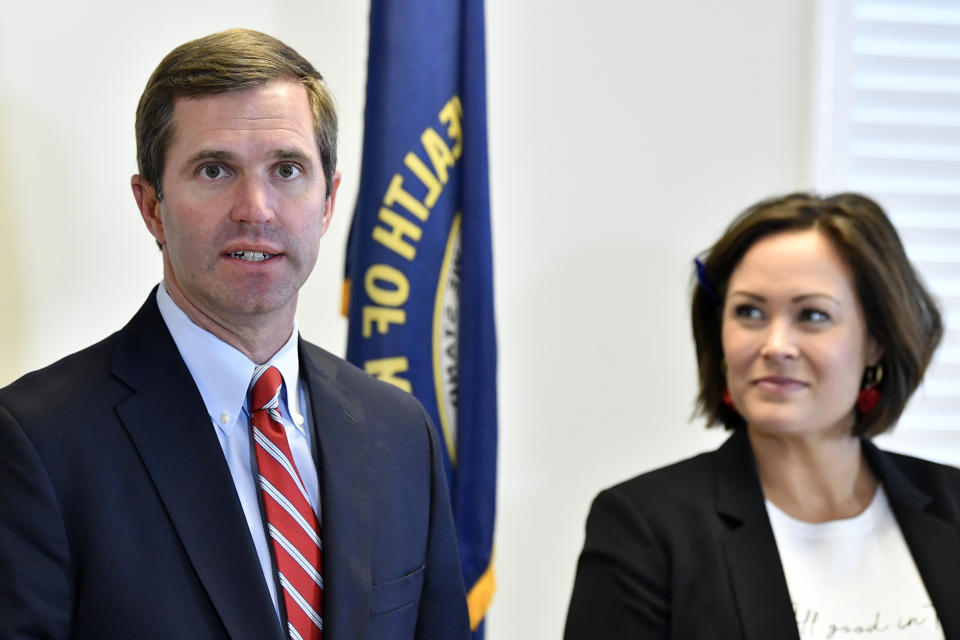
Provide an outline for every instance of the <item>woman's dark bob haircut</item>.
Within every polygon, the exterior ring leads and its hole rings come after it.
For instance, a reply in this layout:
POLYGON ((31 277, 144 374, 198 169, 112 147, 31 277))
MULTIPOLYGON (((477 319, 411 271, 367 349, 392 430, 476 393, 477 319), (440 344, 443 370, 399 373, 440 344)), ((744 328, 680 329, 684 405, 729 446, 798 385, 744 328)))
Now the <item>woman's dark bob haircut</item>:
MULTIPOLYGON (((698 362, 699 378, 698 412, 706 417, 708 426, 722 424, 730 430, 746 424, 739 414, 725 406, 722 400, 725 383, 721 331, 725 294, 731 274, 750 247, 760 239, 773 234, 790 231, 817 230, 831 241, 852 272, 855 290, 863 311, 868 331, 883 348, 883 377, 879 387, 882 397, 873 411, 865 415, 857 414, 853 432, 859 437, 871 437, 890 429, 899 418, 908 400, 919 384, 943 333, 941 315, 934 300, 909 261, 895 229, 879 205, 865 196, 849 193, 827 197, 798 193, 762 201, 750 207, 736 218, 709 251, 699 270, 692 301, 692 324, 698 362)), ((851 409, 857 398, 850 398, 851 409)))

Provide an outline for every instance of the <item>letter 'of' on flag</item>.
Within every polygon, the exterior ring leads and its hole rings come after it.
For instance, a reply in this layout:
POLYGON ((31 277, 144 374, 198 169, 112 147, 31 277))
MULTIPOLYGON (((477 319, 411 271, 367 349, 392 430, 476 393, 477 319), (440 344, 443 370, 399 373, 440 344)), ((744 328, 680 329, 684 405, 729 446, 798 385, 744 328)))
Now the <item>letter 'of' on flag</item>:
POLYGON ((363 154, 358 198, 349 236, 342 310, 349 319, 347 358, 373 375, 414 394, 428 411, 441 437, 474 636, 483 637, 482 623, 494 591, 492 560, 495 500, 497 424, 496 358, 486 125, 484 19, 483 0, 372 0, 363 154))

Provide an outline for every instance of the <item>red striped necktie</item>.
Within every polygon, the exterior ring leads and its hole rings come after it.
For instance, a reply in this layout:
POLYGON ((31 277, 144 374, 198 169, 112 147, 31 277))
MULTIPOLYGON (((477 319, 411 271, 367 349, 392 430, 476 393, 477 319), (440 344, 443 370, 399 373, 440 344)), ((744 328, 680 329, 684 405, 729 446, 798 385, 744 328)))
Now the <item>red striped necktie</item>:
POLYGON ((321 640, 323 624, 322 615, 322 546, 319 523, 294 462, 279 409, 279 397, 282 381, 281 373, 273 366, 259 365, 251 382, 250 408, 255 452, 267 526, 286 613, 289 640, 321 640))

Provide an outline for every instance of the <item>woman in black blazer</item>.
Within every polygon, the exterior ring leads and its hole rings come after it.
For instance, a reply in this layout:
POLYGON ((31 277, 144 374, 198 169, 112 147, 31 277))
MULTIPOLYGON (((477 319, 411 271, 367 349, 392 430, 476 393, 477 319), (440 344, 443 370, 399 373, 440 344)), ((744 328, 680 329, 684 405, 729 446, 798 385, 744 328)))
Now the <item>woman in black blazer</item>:
POLYGON ((761 202, 741 213, 698 265, 692 316, 699 368, 698 408, 710 425, 722 424, 734 433, 719 449, 637 477, 600 493, 592 506, 566 624, 565 640, 647 639, 651 638, 768 640, 860 637, 899 638, 960 638, 960 470, 877 449, 868 439, 892 427, 919 383, 944 330, 937 307, 908 260, 894 228, 878 204, 854 193, 829 197, 795 194, 761 202))

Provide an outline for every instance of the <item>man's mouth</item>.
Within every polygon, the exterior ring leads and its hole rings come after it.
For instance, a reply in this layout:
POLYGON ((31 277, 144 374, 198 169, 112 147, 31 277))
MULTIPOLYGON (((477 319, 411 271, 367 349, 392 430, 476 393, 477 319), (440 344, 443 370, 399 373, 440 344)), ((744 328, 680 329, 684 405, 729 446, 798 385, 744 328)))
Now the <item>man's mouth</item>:
POLYGON ((255 262, 263 261, 273 257, 279 254, 274 254, 256 251, 238 251, 228 254, 231 257, 246 261, 255 262))

